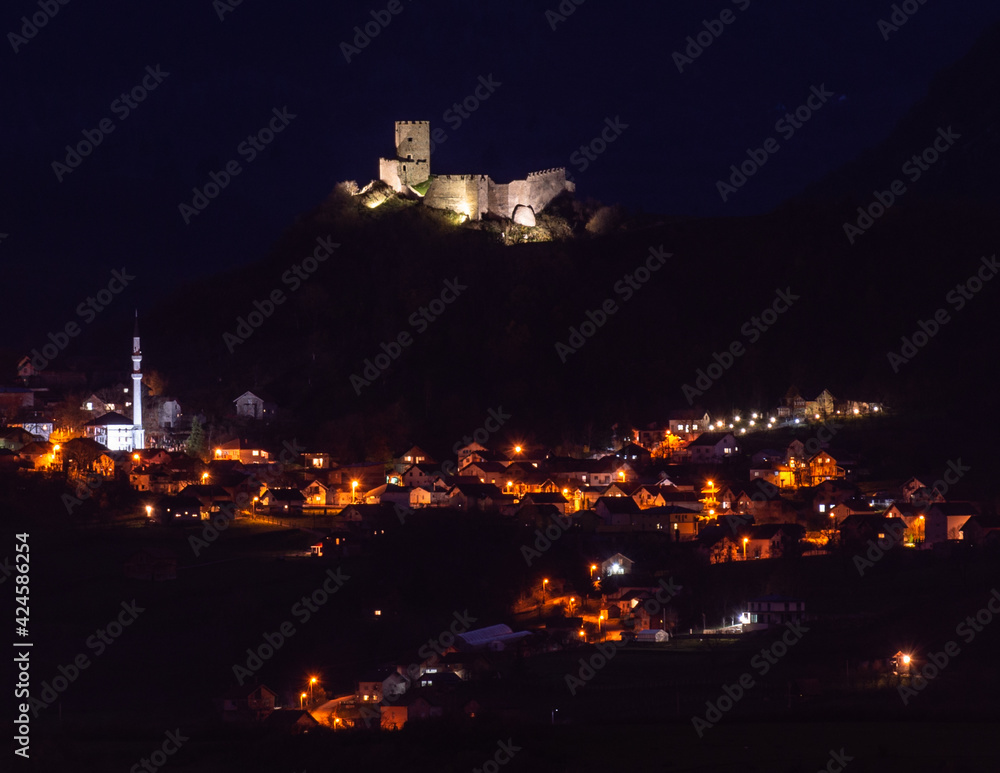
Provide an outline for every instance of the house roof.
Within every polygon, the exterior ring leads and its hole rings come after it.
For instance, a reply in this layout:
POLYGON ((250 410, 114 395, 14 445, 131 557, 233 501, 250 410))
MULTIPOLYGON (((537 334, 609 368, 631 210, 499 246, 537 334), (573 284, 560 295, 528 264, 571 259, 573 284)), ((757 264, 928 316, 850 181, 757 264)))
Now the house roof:
POLYGON ((935 510, 947 516, 978 515, 979 511, 975 504, 971 502, 943 502, 934 504, 931 506, 930 510, 935 510))
POLYGON ((805 530, 803 526, 799 524, 785 523, 771 523, 750 527, 750 539, 771 539, 776 535, 780 533, 785 533, 790 536, 800 538, 804 536, 805 530))
POLYGON ((996 515, 975 515, 970 517, 960 529, 964 531, 968 527, 972 527, 977 526, 985 530, 1000 529, 1000 516, 996 515))
POLYGON ((522 502, 530 498, 531 502, 535 504, 566 504, 567 500, 564 495, 558 492, 540 492, 538 493, 528 493, 523 497, 522 502))
POLYGON ((796 597, 792 597, 779 594, 768 594, 766 595, 757 597, 747 600, 750 602, 791 602, 789 601, 801 602, 803 599, 796 597))
POLYGON ((95 426, 126 426, 130 427, 134 426, 132 420, 116 412, 109 412, 86 423, 84 426, 88 427, 95 426))
POLYGON ((307 711, 303 710, 282 708, 271 712, 263 723, 270 728, 275 729, 290 728, 296 725, 303 724, 314 726, 318 726, 319 722, 307 711))
POLYGON ((474 483, 456 482, 451 491, 457 490, 462 494, 466 496, 483 497, 498 497, 503 494, 496 485, 485 483, 474 483))
POLYGON ((277 501, 298 502, 305 501, 305 498, 299 490, 291 488, 273 488, 266 491, 263 496, 269 496, 277 501))
POLYGON ((635 514, 641 512, 638 504, 630 497, 600 496, 595 504, 595 508, 599 505, 603 505, 608 512, 616 514, 635 514))
POLYGON ((696 447, 714 447, 721 441, 727 437, 733 437, 731 432, 704 432, 688 444, 687 448, 696 447))

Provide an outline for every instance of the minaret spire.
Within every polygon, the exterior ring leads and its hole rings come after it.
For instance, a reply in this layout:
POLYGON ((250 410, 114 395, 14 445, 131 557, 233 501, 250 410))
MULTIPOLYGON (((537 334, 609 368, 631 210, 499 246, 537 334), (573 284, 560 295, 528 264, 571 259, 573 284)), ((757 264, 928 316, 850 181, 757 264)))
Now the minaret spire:
POLYGON ((133 369, 132 377, 133 383, 132 403, 133 407, 133 449, 138 450, 145 447, 144 429, 142 424, 141 363, 142 358, 138 324, 138 313, 136 308, 133 338, 133 351, 132 355, 133 369))

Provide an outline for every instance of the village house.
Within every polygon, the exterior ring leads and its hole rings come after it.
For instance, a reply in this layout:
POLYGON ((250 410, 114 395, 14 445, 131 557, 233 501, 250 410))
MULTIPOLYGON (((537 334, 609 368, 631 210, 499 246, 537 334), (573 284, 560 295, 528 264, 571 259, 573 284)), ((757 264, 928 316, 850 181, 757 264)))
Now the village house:
POLYGON ((305 498, 299 490, 292 488, 269 488, 264 491, 259 498, 261 507, 266 508, 271 515, 302 515, 305 498))
POLYGON ((827 451, 820 451, 806 460, 806 465, 803 471, 801 485, 805 486, 814 487, 825 481, 845 478, 845 472, 843 468, 839 467, 837 461, 827 451))
POLYGON ((977 546, 990 546, 995 547, 1000 546, 1000 516, 994 515, 973 515, 959 528, 963 539, 977 546))
POLYGON ((270 454, 259 445, 252 443, 245 439, 238 438, 218 446, 214 449, 213 456, 214 460, 224 460, 237 461, 245 465, 264 463, 268 461, 270 454))
POLYGON ((717 464, 735 456, 740 449, 733 433, 720 433, 704 432, 688 444, 686 448, 690 456, 690 462, 694 464, 717 464))
POLYGON ((450 506, 465 510, 484 510, 495 509, 502 504, 513 503, 513 496, 504 495, 496 485, 487 483, 457 483, 448 492, 450 506))
POLYGON ((275 702, 278 694, 264 685, 246 685, 241 688, 236 688, 224 697, 221 702, 222 716, 224 721, 261 722, 275 710, 275 702))
POLYGON ((600 570, 601 576, 609 577, 614 576, 631 574, 634 566, 634 561, 621 553, 616 553, 600 562, 600 570))
POLYGON ((240 417, 261 420, 266 418, 270 418, 274 415, 276 406, 254 392, 248 391, 234 399, 236 415, 240 417))
POLYGON ((975 504, 968 502, 939 502, 931 505, 926 513, 926 542, 931 545, 948 541, 962 539, 963 535, 962 528, 971 517, 979 515, 979 511, 975 504))
POLYGON ((803 600, 776 594, 771 594, 750 599, 747 603, 747 610, 743 617, 746 625, 753 627, 762 627, 782 625, 793 622, 800 622, 805 620, 805 604, 803 600))
POLYGON ((669 429, 672 434, 682 436, 706 431, 711 425, 711 417, 707 412, 691 411, 685 411, 672 414, 669 420, 669 429))
POLYGON ((408 449, 393 459, 393 465, 397 473, 402 473, 413 465, 428 464, 433 464, 434 460, 431 455, 418 446, 413 446, 408 449))
POLYGON ((314 479, 301 490, 306 506, 326 506, 333 503, 329 501, 331 489, 318 480, 314 479))

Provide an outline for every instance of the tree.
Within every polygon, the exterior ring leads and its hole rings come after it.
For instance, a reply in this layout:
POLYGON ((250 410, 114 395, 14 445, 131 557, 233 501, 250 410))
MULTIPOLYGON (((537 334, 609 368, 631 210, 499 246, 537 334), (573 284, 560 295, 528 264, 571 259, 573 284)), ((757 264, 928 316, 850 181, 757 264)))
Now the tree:
POLYGON ((83 397, 80 393, 70 393, 63 400, 55 404, 53 411, 53 419, 57 428, 71 432, 76 432, 81 430, 86 422, 93 417, 81 408, 83 397))
POLYGON ((199 459, 203 459, 205 451, 205 438, 203 429, 201 423, 196 416, 192 422, 192 426, 185 448, 185 452, 190 456, 199 459))
POLYGON ((159 371, 151 370, 142 379, 148 390, 150 396, 163 396, 167 386, 167 380, 159 371))

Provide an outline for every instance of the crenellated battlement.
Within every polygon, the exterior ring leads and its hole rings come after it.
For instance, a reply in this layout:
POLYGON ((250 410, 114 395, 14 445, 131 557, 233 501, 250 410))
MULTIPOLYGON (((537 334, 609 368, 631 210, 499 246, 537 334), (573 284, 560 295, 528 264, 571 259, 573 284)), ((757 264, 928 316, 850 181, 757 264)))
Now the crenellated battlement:
POLYGON ((526 179, 554 175, 560 175, 565 176, 566 171, 564 167, 560 167, 556 168, 553 168, 531 172, 527 173, 526 179))
POLYGON ((524 225, 534 225, 534 218, 557 196, 564 191, 574 191, 574 186, 567 179, 565 166, 533 171, 524 178, 501 184, 497 183, 486 174, 462 174, 430 175, 431 146, 430 135, 430 121, 395 121, 396 158, 379 158, 380 179, 398 193, 430 180, 421 198, 426 206, 453 211, 478 221, 486 213, 512 219, 524 225))

